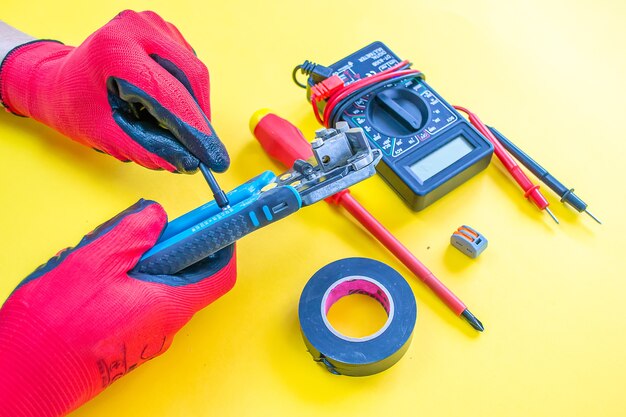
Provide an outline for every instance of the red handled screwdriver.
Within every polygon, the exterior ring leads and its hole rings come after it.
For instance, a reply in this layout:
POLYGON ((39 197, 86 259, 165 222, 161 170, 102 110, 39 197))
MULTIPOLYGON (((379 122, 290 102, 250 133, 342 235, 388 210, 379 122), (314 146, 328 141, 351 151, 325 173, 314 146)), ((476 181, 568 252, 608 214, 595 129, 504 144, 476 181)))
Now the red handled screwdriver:
MULTIPOLYGON (((485 326, 469 311, 464 303, 453 293, 423 264, 368 211, 350 194, 349 190, 344 190, 326 199, 329 204, 341 205, 399 260, 441 299, 457 316, 461 316, 476 330, 483 331, 485 326)), ((277 160, 287 167, 291 167, 296 159, 306 160, 313 156, 309 143, 304 137, 300 130, 288 121, 272 113, 265 108, 256 112, 250 120, 250 129, 268 155, 277 160)))

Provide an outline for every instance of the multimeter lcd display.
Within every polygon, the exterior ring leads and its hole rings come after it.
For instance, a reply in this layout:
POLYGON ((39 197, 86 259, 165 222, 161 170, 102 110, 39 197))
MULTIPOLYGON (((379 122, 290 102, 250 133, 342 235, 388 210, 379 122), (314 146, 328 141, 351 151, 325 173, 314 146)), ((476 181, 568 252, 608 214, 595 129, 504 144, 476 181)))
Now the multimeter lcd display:
POLYGON ((427 180, 459 160, 464 156, 470 153, 475 147, 470 144, 461 134, 446 144, 408 167, 415 175, 422 185, 427 180))

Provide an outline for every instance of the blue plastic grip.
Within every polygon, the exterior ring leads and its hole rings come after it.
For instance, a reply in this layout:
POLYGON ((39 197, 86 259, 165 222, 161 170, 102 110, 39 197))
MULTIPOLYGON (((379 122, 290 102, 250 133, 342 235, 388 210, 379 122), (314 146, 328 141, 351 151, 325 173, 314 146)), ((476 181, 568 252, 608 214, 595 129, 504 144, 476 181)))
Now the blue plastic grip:
POLYGON ((275 179, 274 173, 267 172, 228 193, 232 206, 222 210, 212 201, 170 222, 156 245, 141 258, 134 271, 156 275, 170 275, 178 272, 216 252, 255 230, 279 220, 301 209, 301 201, 298 192, 290 186, 278 186, 267 191, 260 190, 275 179))

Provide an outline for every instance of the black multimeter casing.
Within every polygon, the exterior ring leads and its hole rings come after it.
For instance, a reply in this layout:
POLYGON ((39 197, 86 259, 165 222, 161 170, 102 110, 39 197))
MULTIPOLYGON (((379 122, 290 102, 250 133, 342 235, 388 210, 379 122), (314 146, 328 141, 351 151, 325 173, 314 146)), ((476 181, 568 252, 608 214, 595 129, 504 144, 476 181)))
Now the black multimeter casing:
MULTIPOLYGON (((493 145, 488 141, 463 117, 425 82, 423 74, 400 77, 382 85, 366 88, 357 96, 343 102, 334 109, 330 118, 333 125, 338 121, 345 121, 352 127, 361 127, 372 144, 383 151, 383 158, 376 168, 380 175, 414 211, 420 211, 487 167, 493 153, 493 145)), ((375 42, 330 66, 346 85, 363 78, 376 74, 401 62, 399 58, 381 42, 375 42)))

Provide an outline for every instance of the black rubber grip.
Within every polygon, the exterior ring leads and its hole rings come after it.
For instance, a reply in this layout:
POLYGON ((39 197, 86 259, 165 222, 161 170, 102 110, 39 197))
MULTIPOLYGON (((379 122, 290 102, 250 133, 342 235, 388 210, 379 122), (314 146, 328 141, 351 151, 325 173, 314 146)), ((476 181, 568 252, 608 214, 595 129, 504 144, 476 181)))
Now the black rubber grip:
POLYGON ((138 263, 134 271, 156 275, 169 275, 174 274, 227 246, 253 231, 283 218, 297 211, 301 207, 299 197, 294 190, 289 187, 278 187, 260 194, 258 199, 240 211, 235 213, 205 227, 194 226, 199 229, 183 240, 172 244, 138 263))
POLYGON ((173 274, 193 264, 253 231, 255 227, 250 223, 250 219, 240 213, 194 234, 188 238, 142 261, 134 269, 139 272, 160 275, 164 274, 168 275, 173 274))

